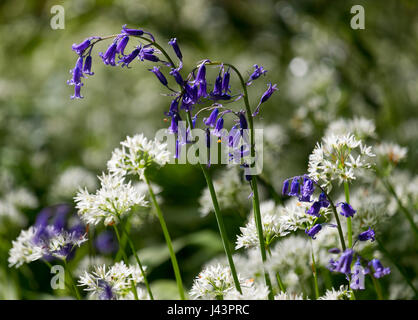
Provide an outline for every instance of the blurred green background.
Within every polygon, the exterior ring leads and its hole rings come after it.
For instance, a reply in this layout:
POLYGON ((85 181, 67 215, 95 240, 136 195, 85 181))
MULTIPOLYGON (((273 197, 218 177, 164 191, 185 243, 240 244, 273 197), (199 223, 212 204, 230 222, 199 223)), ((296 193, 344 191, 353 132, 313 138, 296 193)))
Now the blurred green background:
MULTIPOLYGON (((136 64, 130 69, 104 66, 96 54, 106 49, 105 42, 97 46, 93 63, 95 75, 86 80, 82 92, 84 99, 72 101, 73 88, 66 84, 76 59, 70 45, 93 35, 117 34, 123 24, 148 30, 163 44, 175 36, 182 50, 187 70, 202 59, 220 60, 234 64, 247 76, 251 72, 253 63, 261 65, 269 72, 250 88, 250 99, 254 106, 265 89, 267 80, 278 84, 279 91, 263 106, 258 125, 279 125, 282 131, 276 140, 268 141, 276 154, 265 160, 265 175, 277 191, 283 178, 306 172, 308 155, 323 135, 328 123, 341 117, 351 118, 355 115, 373 119, 379 136, 408 147, 408 158, 401 168, 417 175, 418 148, 418 19, 417 2, 413 0, 371 1, 313 1, 231 0, 219 1, 197 0, 147 0, 135 1, 87 0, 55 1, 3 0, 0 4, 0 202, 6 203, 9 196, 22 187, 32 196, 32 202, 25 208, 13 208, 19 211, 16 221, 2 219, 0 257, 0 298, 42 298, 51 294, 48 269, 38 262, 17 270, 7 268, 8 250, 21 229, 30 225, 41 208, 60 202, 71 202, 76 189, 63 190, 63 174, 69 170, 85 183, 88 175, 93 177, 105 169, 112 150, 128 135, 144 132, 150 138, 159 129, 168 125, 162 120, 170 102, 159 84, 147 70, 148 65, 136 64), (350 7, 360 3, 365 9, 365 30, 353 30, 350 26, 350 7), (52 5, 62 5, 65 9, 65 30, 53 30, 50 26, 52 5)), ((199 212, 199 199, 206 184, 198 167, 169 165, 153 174, 152 180, 160 186, 164 212, 177 248, 185 283, 188 288, 204 263, 223 252, 213 213, 203 218, 199 212)), ((171 267, 164 246, 164 240, 157 221, 153 220, 134 231, 137 245, 151 269, 150 280, 157 286, 167 286, 161 279, 172 280, 171 267)), ((234 209, 224 211, 232 242, 248 211, 248 203, 244 203, 241 216, 234 209)), ((212 172, 219 175, 223 168, 213 167, 212 172)), ((409 264, 417 265, 416 252, 409 264)), ((93 191, 95 181, 92 177, 89 182, 93 191)), ((266 187, 262 195, 269 196, 266 187)))

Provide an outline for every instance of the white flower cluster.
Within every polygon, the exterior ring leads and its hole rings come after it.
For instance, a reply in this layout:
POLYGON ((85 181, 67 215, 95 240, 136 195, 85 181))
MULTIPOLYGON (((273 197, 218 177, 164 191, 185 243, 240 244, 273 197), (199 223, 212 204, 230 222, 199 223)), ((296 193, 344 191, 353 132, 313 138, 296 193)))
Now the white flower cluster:
POLYGON ((105 225, 111 225, 120 221, 119 219, 130 212, 134 206, 147 206, 148 202, 144 200, 145 196, 132 186, 130 182, 125 183, 123 176, 104 174, 99 178, 101 183, 101 188, 94 194, 90 194, 86 189, 82 189, 79 191, 74 199, 78 210, 78 214, 83 221, 87 224, 96 225, 103 221, 105 225))
POLYGON ((374 150, 379 160, 382 160, 386 162, 389 162, 396 165, 397 164, 401 161, 405 159, 407 154, 408 150, 406 147, 402 147, 397 144, 390 142, 382 142, 382 143, 376 146, 375 146, 374 150))
POLYGON ((15 266, 17 268, 25 263, 29 263, 40 259, 47 254, 58 258, 65 259, 72 250, 74 248, 87 241, 86 234, 80 234, 75 231, 71 232, 64 230, 57 230, 52 226, 47 226, 44 231, 48 236, 46 239, 42 238, 36 239, 39 231, 37 227, 31 227, 26 230, 22 230, 20 234, 16 240, 12 241, 12 247, 9 252, 9 267, 15 266))
POLYGON ((333 288, 331 290, 327 290, 324 295, 318 298, 320 300, 350 300, 351 296, 351 294, 347 287, 348 286, 341 285, 338 291, 333 288))
MULTIPOLYGON (((248 184, 243 184, 240 178, 240 172, 238 166, 233 166, 222 172, 220 176, 213 181, 214 187, 216 191, 219 205, 223 210, 232 208, 247 209, 248 197, 251 192, 251 190, 248 184)), ((204 190, 202 195, 199 199, 200 206, 199 210, 202 216, 206 216, 213 211, 213 204, 210 193, 207 187, 204 190)))
POLYGON ((302 295, 300 295, 293 293, 283 292, 281 292, 275 296, 274 299, 277 300, 304 300, 302 295))
POLYGON ((240 283, 242 294, 241 294, 236 290, 230 267, 217 263, 215 264, 207 265, 195 279, 192 288, 189 293, 193 299, 200 299, 213 300, 218 298, 222 298, 228 300, 263 300, 267 299, 269 291, 265 285, 257 283, 252 278, 245 280, 238 274, 238 279, 240 283))
MULTIPOLYGON (((271 243, 276 237, 283 237, 294 231, 301 229, 304 230, 307 225, 312 225, 316 217, 307 214, 306 211, 310 204, 303 202, 298 202, 297 199, 291 199, 286 207, 280 206, 276 206, 273 200, 260 203, 260 211, 262 219, 263 231, 264 238, 267 245, 271 243)), ((236 249, 243 248, 257 247, 259 244, 258 234, 254 219, 254 215, 252 212, 245 227, 240 227, 241 235, 237 236, 236 249)), ((328 211, 322 209, 323 212, 328 211)))
POLYGON ((337 180, 341 183, 346 181, 349 182, 356 179, 356 175, 359 169, 369 169, 371 166, 370 158, 375 156, 371 151, 371 147, 365 145, 352 134, 348 134, 343 136, 337 136, 333 135, 324 137, 322 143, 318 143, 309 158, 308 171, 311 178, 320 182, 322 187, 326 188, 329 192, 332 188, 332 181, 337 180))
POLYGON ((133 285, 137 288, 138 298, 142 300, 150 299, 145 290, 137 286, 144 282, 143 276, 138 266, 127 266, 123 261, 115 264, 109 268, 104 265, 94 267, 92 272, 85 271, 78 281, 80 286, 85 286, 84 290, 89 292, 89 299, 104 299, 127 300, 133 300, 134 296, 132 290, 133 285))
POLYGON ((358 139, 363 139, 371 137, 376 137, 374 121, 361 117, 355 117, 352 119, 347 119, 341 118, 334 121, 329 124, 325 132, 325 136, 329 136, 333 135, 338 136, 342 136, 351 133, 358 139))
POLYGON ((108 170, 112 173, 122 176, 129 174, 137 174, 142 179, 144 178, 144 174, 146 167, 153 163, 163 166, 169 162, 170 158, 170 153, 167 149, 167 145, 164 143, 160 143, 157 139, 149 140, 142 134, 138 134, 132 137, 128 136, 125 141, 121 142, 121 148, 118 148, 113 151, 111 159, 107 163, 108 170))

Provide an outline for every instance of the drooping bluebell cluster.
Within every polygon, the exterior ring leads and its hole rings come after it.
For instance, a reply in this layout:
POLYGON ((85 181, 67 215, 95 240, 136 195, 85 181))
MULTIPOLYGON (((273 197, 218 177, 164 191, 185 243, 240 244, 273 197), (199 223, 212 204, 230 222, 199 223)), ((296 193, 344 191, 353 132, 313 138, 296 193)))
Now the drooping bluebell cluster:
MULTIPOLYGON (((203 60, 186 76, 182 75, 183 63, 183 55, 177 39, 173 38, 168 42, 178 60, 178 66, 156 42, 152 34, 141 29, 130 29, 124 25, 119 35, 107 37, 91 37, 78 44, 72 46, 73 51, 79 56, 74 68, 71 72, 73 76, 67 83, 75 86, 75 93, 71 98, 82 98, 80 90, 83 85, 81 79, 94 74, 91 72, 92 62, 91 52, 97 42, 109 39, 114 39, 106 51, 98 53, 104 64, 112 66, 119 65, 123 67, 129 67, 134 60, 147 61, 156 64, 149 71, 153 73, 161 84, 171 91, 170 95, 174 96, 170 104, 169 111, 164 113, 171 120, 165 119, 171 123, 167 132, 176 135, 176 151, 175 158, 179 157, 183 145, 191 143, 190 130, 195 128, 198 114, 202 111, 212 111, 208 117, 202 118, 207 134, 207 147, 211 149, 210 136, 216 136, 219 143, 224 138, 221 133, 224 126, 224 116, 230 114, 236 117, 231 133, 226 139, 230 148, 235 149, 230 154, 230 159, 237 158, 241 159, 245 155, 249 155, 250 147, 239 143, 241 137, 244 137, 244 144, 248 144, 242 131, 248 128, 247 117, 255 116, 259 113, 261 105, 268 100, 277 89, 277 85, 269 84, 267 90, 263 93, 253 114, 247 114, 243 110, 235 111, 222 105, 221 101, 228 104, 240 100, 244 93, 238 91, 234 93, 230 85, 231 69, 235 69, 229 65, 220 63, 213 63, 208 59, 203 60), (192 120, 185 137, 178 134, 179 124, 182 118, 192 120), (207 72, 208 65, 218 69, 216 75, 212 81, 208 81, 207 72), (163 69, 168 68, 168 74, 173 78, 179 89, 174 91, 169 85, 169 81, 163 69), (132 42, 133 38, 139 42, 131 52, 127 51, 127 45, 132 42), (181 110, 186 113, 187 117, 180 116, 181 110)), ((252 82, 259 78, 267 72, 262 66, 254 65, 254 69, 247 81, 243 80, 245 86, 250 86, 252 82)))

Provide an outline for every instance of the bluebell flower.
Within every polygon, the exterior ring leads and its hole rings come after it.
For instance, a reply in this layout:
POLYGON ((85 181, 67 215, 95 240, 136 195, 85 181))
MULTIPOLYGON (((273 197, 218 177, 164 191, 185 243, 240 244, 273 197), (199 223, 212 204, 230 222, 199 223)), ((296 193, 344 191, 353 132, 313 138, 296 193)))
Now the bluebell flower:
POLYGON ((375 271, 373 274, 375 278, 380 278, 386 275, 390 274, 391 271, 389 267, 384 267, 378 259, 373 259, 373 260, 369 262, 369 266, 373 267, 374 271, 375 271))
POLYGON ((129 68, 129 64, 137 57, 140 51, 140 49, 141 48, 137 47, 128 55, 124 56, 120 59, 118 63, 121 64, 119 63, 123 64, 121 65, 122 67, 127 66, 125 67, 129 68))
POLYGON ((74 87, 74 95, 73 95, 69 98, 74 99, 81 99, 85 97, 81 96, 81 86, 83 86, 83 85, 81 82, 80 84, 76 84, 74 87))
POLYGON ((267 72, 262 66, 258 66, 256 63, 253 67, 254 67, 254 71, 253 72, 250 76, 248 82, 247 80, 247 85, 249 85, 251 84, 253 80, 255 80, 267 72))
POLYGON ((354 290, 363 290, 365 289, 364 278, 364 270, 360 263, 359 258, 355 264, 354 263, 353 271, 350 283, 350 288, 354 290))
POLYGON ((292 196, 298 196, 299 194, 299 179, 298 177, 294 177, 292 181, 290 190, 289 195, 292 196))
POLYGON ((347 218, 349 217, 353 217, 356 212, 356 210, 354 210, 350 204, 344 202, 340 202, 337 206, 341 206, 341 210, 340 214, 347 218))
POLYGON ((172 100, 170 105, 169 112, 164 114, 168 115, 166 116, 171 116, 175 113, 177 113, 179 112, 178 103, 179 98, 177 96, 176 98, 172 100))
POLYGON ((177 133, 178 131, 178 122, 181 121, 181 118, 178 112, 174 112, 171 117, 171 124, 169 128, 169 132, 172 133, 177 133))
POLYGON ((82 55, 83 51, 89 47, 91 43, 90 38, 86 39, 82 42, 79 44, 75 44, 75 42, 72 46, 72 50, 76 52, 78 56, 82 55))
POLYGON ((308 214, 313 216, 320 217, 320 214, 319 214, 321 207, 321 203, 319 201, 315 201, 311 206, 306 212, 308 214))
POLYGON ((98 286, 103 289, 98 298, 100 299, 98 300, 114 300, 115 298, 112 288, 106 281, 100 279, 99 281, 98 279, 98 286))
POLYGON ((321 224, 317 224, 310 228, 311 229, 306 228, 305 231, 306 234, 313 239, 316 239, 316 234, 322 229, 322 225, 321 224))
POLYGON ((244 129, 248 129, 248 123, 245 116, 245 112, 242 111, 238 113, 240 128, 246 130, 244 129))
POLYGON ((229 100, 231 97, 228 93, 223 91, 223 79, 220 73, 216 78, 213 90, 210 94, 211 99, 214 100, 229 100))
POLYGON ((256 109, 252 116, 254 116, 258 115, 261 104, 267 101, 271 96, 274 92, 274 91, 278 90, 278 89, 276 84, 272 85, 270 82, 269 85, 268 89, 264 92, 256 109))
POLYGON ((325 193, 323 192, 322 192, 319 197, 318 200, 321 204, 321 207, 327 208, 330 204, 325 193))
POLYGON ((197 71, 196 80, 195 78, 195 83, 200 83, 205 82, 206 84, 206 69, 204 61, 199 67, 197 71))
POLYGON ((207 126, 214 127, 216 123, 219 112, 219 109, 217 108, 215 108, 211 113, 209 117, 203 120, 205 125, 207 126))
POLYGON ((180 49, 178 45, 177 40, 176 38, 172 38, 168 43, 172 46, 175 53, 179 60, 182 61, 182 57, 183 57, 180 49))
POLYGON ((184 82, 184 81, 178 69, 176 69, 172 68, 170 72, 170 75, 172 75, 177 83, 181 86, 183 86, 184 82))
POLYGON ((147 69, 152 72, 153 72, 161 83, 165 86, 167 86, 168 83, 167 80, 160 70, 160 67, 158 67, 154 66, 153 69, 147 69))
POLYGON ((301 189, 301 193, 299 199, 299 201, 304 202, 309 202, 311 201, 311 197, 315 190, 313 181, 306 176, 304 176, 303 180, 303 184, 301 189))
POLYGON ((226 93, 230 91, 230 85, 229 87, 230 77, 229 68, 224 74, 222 81, 222 91, 226 93))
POLYGON ((117 43, 116 41, 110 45, 104 54, 101 52, 100 51, 99 55, 102 59, 104 63, 104 64, 108 65, 115 66, 115 56, 117 52, 116 53, 117 43))
POLYGON ((118 244, 115 238, 112 233, 112 232, 108 231, 104 231, 98 235, 95 241, 95 246, 100 253, 105 254, 110 254, 116 252, 118 249, 118 244))
POLYGON ((153 54, 155 49, 145 46, 141 48, 141 49, 138 56, 141 61, 148 60, 146 61, 156 62, 160 61, 158 57, 153 54))
POLYGON ((336 248, 332 248, 327 251, 330 253, 334 254, 338 254, 342 251, 340 249, 335 247, 336 248))
POLYGON ((342 254, 337 262, 336 262, 334 271, 346 274, 350 274, 351 272, 351 264, 353 259, 354 251, 351 249, 346 249, 342 254))
POLYGON ((80 56, 77 60, 74 68, 69 72, 73 75, 71 79, 67 81, 67 84, 72 85, 77 85, 81 84, 81 78, 84 77, 83 74, 82 70, 83 68, 83 57, 80 56))
POLYGON ((119 39, 116 49, 116 53, 118 53, 122 55, 126 55, 124 54, 124 50, 129 40, 129 36, 124 36, 120 41, 119 39))
POLYGON ((221 133, 220 133, 223 128, 224 122, 224 120, 222 116, 220 117, 219 117, 216 123, 215 127, 214 134, 219 137, 221 133))
POLYGON ((374 230, 369 227, 369 229, 359 234, 358 238, 360 241, 364 241, 371 240, 372 242, 375 241, 375 234, 374 230))
POLYGON ((288 195, 289 187, 289 179, 286 179, 283 184, 282 193, 283 196, 288 195))
POLYGON ((91 75, 95 75, 94 74, 91 70, 92 64, 92 59, 91 55, 88 55, 85 60, 82 72, 85 74, 91 75))
POLYGON ((124 34, 135 36, 142 36, 144 33, 144 31, 140 29, 131 29, 126 27, 126 23, 124 26, 123 24, 122 31, 120 31, 124 34))

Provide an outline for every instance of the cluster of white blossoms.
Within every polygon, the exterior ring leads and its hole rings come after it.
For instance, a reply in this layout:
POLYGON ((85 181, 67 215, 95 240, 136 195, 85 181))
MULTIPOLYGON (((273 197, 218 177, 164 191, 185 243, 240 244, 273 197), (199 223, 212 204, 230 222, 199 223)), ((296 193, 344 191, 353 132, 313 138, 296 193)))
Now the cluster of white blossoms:
POLYGON ((347 286, 341 285, 338 291, 333 288, 330 290, 328 289, 323 296, 322 296, 317 299, 322 300, 350 300, 351 296, 351 294, 347 286))
POLYGON ((193 285, 189 293, 192 298, 195 299, 214 300, 220 298, 228 300, 263 300, 267 299, 269 293, 268 289, 264 284, 255 282, 253 278, 243 279, 239 273, 238 276, 238 280, 240 284, 242 293, 238 292, 235 287, 233 277, 229 267, 219 263, 208 264, 199 274, 194 281, 193 285))
POLYGON ((406 147, 402 147, 397 144, 390 142, 383 142, 374 147, 374 150, 379 160, 392 163, 392 164, 396 165, 401 161, 405 159, 407 154, 408 150, 406 147))
POLYGON ((83 275, 79 277, 79 286, 84 286, 85 291, 89 292, 88 299, 115 300, 134 300, 134 295, 131 287, 136 286, 138 297, 141 300, 148 300, 149 297, 146 291, 140 285, 145 281, 141 272, 138 266, 127 266, 123 261, 117 263, 110 267, 106 267, 105 265, 94 266, 93 271, 89 272, 85 271, 83 275))
POLYGON ((329 124, 325 132, 325 136, 332 136, 330 135, 341 136, 346 135, 350 133, 354 135, 358 139, 363 139, 371 137, 376 137, 374 121, 361 117, 355 117, 352 119, 347 119, 341 118, 334 121, 329 124))
MULTIPOLYGON (((308 214, 306 212, 310 205, 310 203, 297 201, 297 199, 291 199, 285 207, 281 206, 276 206, 273 200, 265 201, 260 204, 260 211, 262 219, 263 233, 266 245, 270 245, 277 237, 283 237, 296 230, 305 230, 306 227, 312 225, 316 217, 308 214)), ((255 247, 259 246, 258 232, 256 227, 253 212, 249 217, 246 226, 240 228, 241 233, 237 238, 236 245, 236 249, 255 247)), ((329 209, 321 209, 323 214, 328 214, 329 209)))
POLYGON ((304 300, 302 295, 299 295, 294 293, 282 292, 281 292, 276 295, 275 295, 274 299, 277 300, 304 300))
POLYGON ((356 179, 359 169, 369 169, 372 165, 370 158, 376 156, 371 152, 371 147, 365 145, 352 134, 346 134, 348 135, 338 136, 333 135, 324 137, 322 143, 318 143, 309 158, 308 171, 310 178, 320 182, 322 187, 326 188, 329 192, 332 188, 332 181, 336 180, 340 183, 349 182, 356 179))
POLYGON ((104 225, 111 225, 119 222, 120 219, 131 211, 135 205, 144 207, 148 205, 148 202, 144 200, 145 196, 132 186, 130 181, 126 183, 123 177, 116 175, 104 174, 99 177, 101 185, 101 188, 97 190, 95 194, 91 194, 85 189, 81 189, 74 198, 79 217, 87 224, 96 225, 103 221, 104 225))
POLYGON ((128 136, 125 141, 121 142, 121 148, 118 148, 113 151, 111 159, 107 163, 108 170, 112 173, 117 175, 124 176, 128 174, 137 174, 142 180, 144 177, 144 173, 146 168, 153 163, 163 166, 170 161, 170 153, 167 148, 167 144, 159 142, 157 139, 151 140, 147 139, 143 134, 138 134, 132 137, 128 136))
POLYGON ((63 229, 59 230, 55 229, 51 224, 42 230, 33 226, 26 230, 22 230, 20 234, 16 240, 12 241, 12 247, 9 252, 9 267, 15 266, 17 268, 25 263, 29 263, 40 259, 46 256, 52 256, 57 258, 64 259, 68 256, 75 247, 79 247, 83 243, 87 241, 86 234, 75 231, 68 231, 63 229))
MULTIPOLYGON (((246 210, 250 201, 247 200, 251 192, 250 186, 247 184, 243 184, 240 178, 240 171, 238 166, 231 166, 231 167, 223 171, 219 177, 213 180, 213 184, 217 194, 217 198, 219 205, 223 210, 230 209, 246 210)), ((213 204, 209 190, 206 186, 199 200, 200 205, 199 210, 202 216, 206 216, 213 211, 213 204)))

